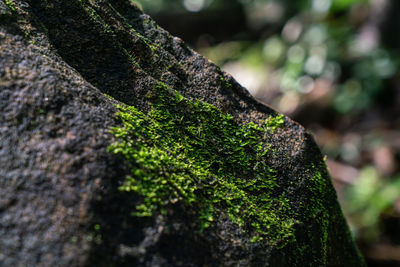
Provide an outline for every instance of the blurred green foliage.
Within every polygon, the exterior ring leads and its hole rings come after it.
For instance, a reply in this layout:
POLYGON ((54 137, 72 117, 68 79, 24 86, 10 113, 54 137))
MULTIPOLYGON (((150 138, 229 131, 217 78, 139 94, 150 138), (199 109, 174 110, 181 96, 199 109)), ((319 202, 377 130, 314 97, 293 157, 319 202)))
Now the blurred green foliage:
POLYGON ((346 199, 345 200, 348 205, 344 207, 346 212, 351 218, 350 223, 355 235, 363 239, 364 242, 373 243, 378 241, 380 233, 379 224, 381 216, 393 213, 393 203, 400 197, 400 176, 392 177, 383 181, 376 169, 372 166, 365 166, 362 171, 359 178, 356 183, 347 189, 346 199))

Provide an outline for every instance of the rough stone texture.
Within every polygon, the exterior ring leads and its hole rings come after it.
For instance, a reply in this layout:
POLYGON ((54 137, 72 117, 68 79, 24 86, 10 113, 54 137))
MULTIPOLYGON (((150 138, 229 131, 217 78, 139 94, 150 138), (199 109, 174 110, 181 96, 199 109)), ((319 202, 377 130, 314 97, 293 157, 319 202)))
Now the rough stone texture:
POLYGON ((352 240, 339 206, 322 157, 311 136, 301 126, 286 117, 284 127, 265 137, 277 152, 268 160, 277 172, 280 191, 285 193, 293 213, 295 241, 287 243, 282 247, 263 242, 251 242, 251 234, 231 221, 222 209, 209 228, 200 233, 198 214, 181 203, 177 203, 167 215, 156 214, 148 219, 129 215, 140 199, 136 194, 120 192, 118 188, 129 172, 128 161, 107 152, 107 148, 115 139, 108 129, 121 123, 115 116, 117 102, 133 105, 145 112, 150 109, 147 94, 159 80, 191 100, 199 100, 214 105, 222 112, 231 114, 237 123, 260 122, 276 112, 252 98, 247 91, 216 66, 186 46, 179 38, 173 37, 156 25, 154 21, 127 1, 87 0, 0 0, 0 266, 225 266, 364 266, 363 261, 352 240), (310 179, 316 172, 321 173, 326 186, 320 194, 318 201, 323 204, 324 210, 317 210, 315 214, 306 213, 315 203, 314 186, 310 179), (314 173, 310 173, 310 166, 315 166, 314 173))

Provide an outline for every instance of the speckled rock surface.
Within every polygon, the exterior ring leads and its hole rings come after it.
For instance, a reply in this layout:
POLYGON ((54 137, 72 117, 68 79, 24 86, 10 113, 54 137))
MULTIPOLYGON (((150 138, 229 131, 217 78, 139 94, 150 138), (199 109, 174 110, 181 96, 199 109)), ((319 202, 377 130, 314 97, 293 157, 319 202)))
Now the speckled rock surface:
POLYGON ((289 227, 280 240, 273 240, 274 230, 264 230, 264 239, 255 242, 252 221, 237 222, 221 203, 216 206, 208 227, 202 230, 199 207, 181 201, 168 203, 166 212, 155 212, 149 217, 131 216, 131 212, 143 201, 143 196, 134 192, 121 191, 120 187, 134 164, 119 154, 110 153, 107 148, 118 139, 109 129, 123 124, 116 114, 116 104, 131 105, 145 114, 154 108, 151 95, 160 82, 174 95, 178 92, 189 103, 207 103, 217 108, 219 114, 230 114, 235 125, 262 124, 271 116, 278 116, 275 111, 253 99, 246 90, 216 66, 189 48, 179 39, 170 35, 128 1, 79 0, 0 0, 0 266, 364 266, 363 261, 353 242, 342 214, 323 159, 311 136, 301 126, 285 117, 280 128, 265 132, 262 140, 273 152, 261 159, 273 169, 276 184, 272 192, 267 192, 272 199, 274 212, 280 212, 280 204, 290 217, 283 217, 289 227))

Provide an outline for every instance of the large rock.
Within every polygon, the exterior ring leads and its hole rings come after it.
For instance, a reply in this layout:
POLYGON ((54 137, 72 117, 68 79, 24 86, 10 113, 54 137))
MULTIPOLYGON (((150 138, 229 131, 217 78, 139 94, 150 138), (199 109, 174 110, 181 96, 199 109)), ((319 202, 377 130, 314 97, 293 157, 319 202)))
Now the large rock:
POLYGON ((0 266, 121 266, 125 265, 162 266, 363 266, 363 260, 353 242, 340 208, 323 159, 311 136, 301 126, 257 101, 227 74, 188 47, 179 39, 170 35, 128 1, 118 0, 0 0, 0 266))

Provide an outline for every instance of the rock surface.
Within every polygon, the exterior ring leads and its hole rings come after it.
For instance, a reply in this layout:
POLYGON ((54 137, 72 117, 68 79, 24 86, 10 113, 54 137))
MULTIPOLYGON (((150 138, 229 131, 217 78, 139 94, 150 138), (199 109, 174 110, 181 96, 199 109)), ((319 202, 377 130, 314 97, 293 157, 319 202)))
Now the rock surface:
POLYGON ((153 20, 126 0, 0 0, 0 262, 0 266, 284 266, 363 266, 364 262, 353 242, 342 214, 323 159, 311 136, 301 126, 257 101, 227 74, 159 27, 153 20), (144 177, 151 177, 160 182, 147 181, 144 177))

